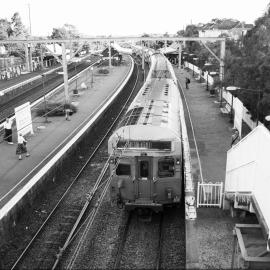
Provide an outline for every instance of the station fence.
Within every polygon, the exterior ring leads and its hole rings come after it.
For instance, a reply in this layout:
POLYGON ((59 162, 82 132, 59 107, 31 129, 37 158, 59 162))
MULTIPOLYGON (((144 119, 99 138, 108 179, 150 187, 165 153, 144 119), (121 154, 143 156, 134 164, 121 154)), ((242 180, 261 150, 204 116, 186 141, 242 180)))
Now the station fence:
POLYGON ((221 182, 211 183, 213 182, 199 182, 197 188, 197 207, 203 207, 201 206, 208 207, 217 207, 221 208, 222 207, 223 187, 223 183, 221 182))
MULTIPOLYGON (((26 63, 17 63, 10 66, 3 68, 0 69, 0 80, 8 80, 19 76, 27 72, 26 63)), ((42 66, 42 65, 41 61, 39 57, 33 57, 33 60, 32 65, 33 71, 36 71, 41 70, 42 66)), ((43 61, 43 66, 46 68, 53 66, 54 66, 56 61, 54 59, 51 59, 43 61)))

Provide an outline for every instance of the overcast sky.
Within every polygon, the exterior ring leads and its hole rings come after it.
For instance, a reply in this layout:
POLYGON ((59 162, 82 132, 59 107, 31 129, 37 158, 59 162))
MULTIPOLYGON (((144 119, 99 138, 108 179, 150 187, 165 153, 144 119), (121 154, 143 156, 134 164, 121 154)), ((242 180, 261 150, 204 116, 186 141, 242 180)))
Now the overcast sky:
POLYGON ((9 20, 15 12, 19 12, 25 25, 29 28, 28 3, 30 4, 32 32, 33 35, 50 35, 54 27, 60 27, 67 23, 75 25, 80 33, 91 35, 140 35, 143 33, 159 33, 163 34, 166 32, 174 34, 190 23, 208 22, 213 18, 231 18, 250 23, 254 23, 254 20, 263 14, 270 0, 182 0, 137 0, 133 1, 129 0, 77 0, 73 1, 63 0, 10 0, 6 1, 1 1, 0 18, 5 18, 9 20))

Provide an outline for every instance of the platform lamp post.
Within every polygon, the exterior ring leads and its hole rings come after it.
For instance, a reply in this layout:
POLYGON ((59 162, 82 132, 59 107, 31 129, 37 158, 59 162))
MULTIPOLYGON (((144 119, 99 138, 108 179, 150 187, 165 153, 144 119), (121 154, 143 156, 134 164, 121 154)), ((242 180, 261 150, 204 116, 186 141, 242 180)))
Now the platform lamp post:
POLYGON ((49 123, 48 118, 47 104, 46 95, 44 92, 45 86, 45 74, 40 75, 42 76, 42 90, 44 94, 44 105, 45 119, 45 123, 49 123))
MULTIPOLYGON (((209 83, 208 76, 209 72, 206 68, 206 73, 207 77, 206 78, 206 91, 209 91, 209 83)), ((205 62, 204 67, 208 68, 207 67, 211 66, 211 64, 210 63, 206 63, 205 62)))
POLYGON ((193 60, 193 78, 195 76, 194 69, 194 64, 197 64, 197 60, 200 58, 194 57, 193 60))
POLYGON ((232 112, 233 106, 233 95, 232 93, 235 92, 239 91, 240 92, 254 92, 258 94, 257 96, 256 113, 256 126, 258 126, 259 116, 259 107, 260 95, 263 91, 261 90, 247 89, 234 86, 229 86, 225 89, 230 92, 231 92, 232 95, 232 99, 231 112, 231 122, 233 122, 233 110, 232 112))
POLYGON ((93 66, 90 68, 91 72, 91 89, 93 86, 93 81, 94 83, 93 78, 93 70, 94 70, 93 66))

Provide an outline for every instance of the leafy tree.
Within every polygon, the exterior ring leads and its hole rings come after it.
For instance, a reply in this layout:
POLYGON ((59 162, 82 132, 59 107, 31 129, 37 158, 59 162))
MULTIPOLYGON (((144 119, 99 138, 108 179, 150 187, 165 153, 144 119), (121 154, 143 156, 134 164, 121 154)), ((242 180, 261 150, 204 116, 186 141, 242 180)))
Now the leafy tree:
POLYGON ((21 20, 21 18, 18 12, 17 12, 12 16, 10 26, 11 30, 10 32, 10 36, 15 39, 23 39, 27 36, 27 32, 26 29, 21 20))
POLYGON ((53 28, 53 33, 52 31, 51 38, 54 39, 66 39, 75 38, 79 38, 80 36, 78 32, 78 31, 74 25, 68 24, 64 24, 64 26, 59 28, 53 28))
POLYGON ((10 21, 9 23, 7 19, 0 19, 0 40, 8 39, 9 35, 10 37, 11 32, 10 21))

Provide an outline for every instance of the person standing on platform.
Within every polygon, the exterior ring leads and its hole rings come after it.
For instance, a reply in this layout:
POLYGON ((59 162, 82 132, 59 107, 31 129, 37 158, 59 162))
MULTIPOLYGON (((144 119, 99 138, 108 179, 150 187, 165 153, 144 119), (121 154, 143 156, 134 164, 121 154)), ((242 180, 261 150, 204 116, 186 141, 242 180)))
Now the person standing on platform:
POLYGON ((26 157, 29 157, 30 155, 27 150, 26 144, 27 142, 21 133, 18 136, 18 143, 16 151, 16 154, 19 155, 19 160, 22 160, 22 154, 26 154, 26 157))
POLYGON ((231 147, 236 144, 240 141, 239 131, 237 129, 233 129, 234 132, 232 136, 231 143, 231 147))
POLYGON ((13 121, 8 118, 6 118, 6 121, 4 123, 4 140, 8 142, 8 144, 13 144, 12 139, 12 127, 13 121))
POLYGON ((185 83, 186 85, 186 89, 189 89, 190 79, 186 77, 185 83))

